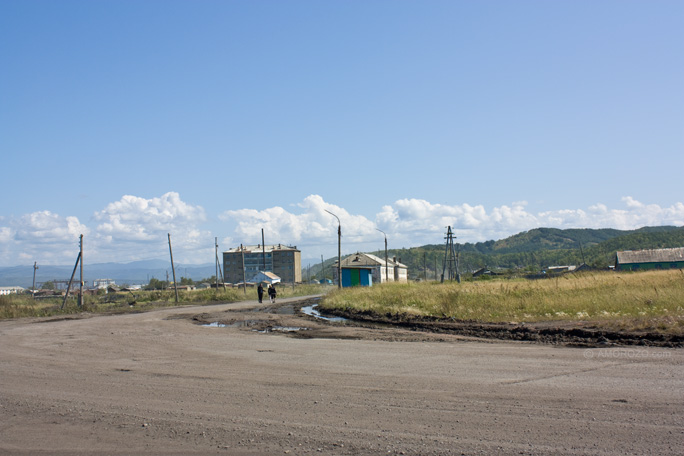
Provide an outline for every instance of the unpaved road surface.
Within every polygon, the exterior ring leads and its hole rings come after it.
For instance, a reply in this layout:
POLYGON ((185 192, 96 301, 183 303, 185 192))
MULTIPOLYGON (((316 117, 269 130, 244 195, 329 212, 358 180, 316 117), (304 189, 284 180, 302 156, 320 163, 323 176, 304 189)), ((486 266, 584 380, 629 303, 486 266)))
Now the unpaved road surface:
POLYGON ((576 348, 520 342, 499 342, 385 327, 361 327, 319 321, 297 313, 291 300, 270 308, 253 302, 167 309, 138 314, 83 316, 72 319, 25 319, 0 322, 0 454, 108 455, 167 454, 309 454, 358 455, 525 454, 617 455, 630 454, 684 454, 684 350, 655 347, 618 347, 576 348))

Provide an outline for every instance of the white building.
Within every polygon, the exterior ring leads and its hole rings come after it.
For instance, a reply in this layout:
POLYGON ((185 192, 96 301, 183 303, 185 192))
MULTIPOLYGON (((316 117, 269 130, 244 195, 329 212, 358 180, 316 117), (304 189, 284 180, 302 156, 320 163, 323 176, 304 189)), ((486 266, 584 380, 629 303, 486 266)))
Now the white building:
MULTIPOLYGON (((342 269, 354 269, 358 268, 371 270, 372 279, 373 283, 398 282, 408 283, 408 267, 396 260, 396 257, 389 259, 386 263, 384 258, 381 258, 372 254, 364 253, 356 253, 342 260, 342 269)), ((337 280, 337 263, 334 264, 333 269, 335 280, 337 280)))
POLYGON ((256 283, 266 283, 273 284, 281 282, 281 278, 275 274, 271 272, 267 271, 261 271, 255 275, 249 282, 256 283))
POLYGON ((0 295, 5 295, 22 293, 25 289, 23 287, 15 286, 10 286, 6 287, 0 287, 0 295))
POLYGON ((115 286, 116 284, 114 279, 97 279, 93 281, 94 287, 94 288, 99 289, 106 289, 110 286, 115 286))

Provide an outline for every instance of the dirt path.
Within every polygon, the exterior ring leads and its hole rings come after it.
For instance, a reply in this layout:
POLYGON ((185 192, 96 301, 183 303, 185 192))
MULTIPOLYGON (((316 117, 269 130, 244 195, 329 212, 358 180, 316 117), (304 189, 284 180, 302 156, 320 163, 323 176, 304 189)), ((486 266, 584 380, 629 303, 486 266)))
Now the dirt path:
POLYGON ((636 347, 582 349, 518 342, 475 341, 455 335, 376 327, 353 327, 316 321, 293 312, 294 302, 285 300, 282 307, 267 309, 255 302, 169 309, 137 314, 57 320, 26 319, 0 322, 0 454, 227 454, 423 454, 684 454, 684 351, 680 349, 636 347))

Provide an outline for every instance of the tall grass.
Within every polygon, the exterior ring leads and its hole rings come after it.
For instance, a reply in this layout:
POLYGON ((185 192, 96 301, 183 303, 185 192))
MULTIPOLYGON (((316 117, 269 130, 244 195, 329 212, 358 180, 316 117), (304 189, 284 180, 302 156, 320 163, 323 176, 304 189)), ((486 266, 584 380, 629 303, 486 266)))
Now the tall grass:
POLYGON ((532 322, 562 320, 591 320, 623 324, 633 328, 657 328, 684 333, 684 272, 678 270, 632 273, 592 272, 565 275, 550 279, 532 281, 520 280, 498 280, 481 282, 384 284, 366 288, 348 288, 329 294, 321 304, 321 308, 366 310, 382 314, 404 314, 439 317, 482 322, 532 322))

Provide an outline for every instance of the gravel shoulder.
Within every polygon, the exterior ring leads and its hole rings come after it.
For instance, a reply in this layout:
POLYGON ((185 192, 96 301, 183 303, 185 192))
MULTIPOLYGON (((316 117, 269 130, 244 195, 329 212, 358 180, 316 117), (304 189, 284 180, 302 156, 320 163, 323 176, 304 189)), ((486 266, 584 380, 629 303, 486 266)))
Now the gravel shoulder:
POLYGON ((85 315, 67 319, 24 319, 0 322, 0 454, 219 454, 242 455, 267 454, 599 454, 684 454, 684 426, 680 417, 684 399, 684 350, 676 348, 601 344, 579 348, 568 343, 548 344, 526 341, 483 339, 458 331, 431 330, 373 322, 357 324, 326 322, 298 313, 302 300, 290 298, 273 306, 249 302, 200 307, 181 307, 127 315, 85 315))

